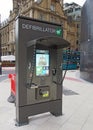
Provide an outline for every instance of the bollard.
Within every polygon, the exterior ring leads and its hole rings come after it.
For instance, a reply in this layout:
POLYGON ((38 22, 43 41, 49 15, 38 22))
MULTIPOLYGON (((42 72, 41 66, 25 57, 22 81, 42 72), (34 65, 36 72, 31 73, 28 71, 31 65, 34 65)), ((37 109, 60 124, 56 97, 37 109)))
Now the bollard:
POLYGON ((11 85, 10 91, 11 91, 10 95, 7 100, 9 100, 7 101, 11 103, 15 103, 16 88, 15 81, 16 74, 9 74, 8 77, 10 79, 11 85))

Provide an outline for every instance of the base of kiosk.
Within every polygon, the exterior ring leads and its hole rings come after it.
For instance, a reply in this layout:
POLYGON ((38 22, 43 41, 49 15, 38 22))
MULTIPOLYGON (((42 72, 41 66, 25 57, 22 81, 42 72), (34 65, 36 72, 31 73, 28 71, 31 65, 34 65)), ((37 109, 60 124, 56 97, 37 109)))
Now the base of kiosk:
POLYGON ((61 116, 62 114, 62 100, 57 100, 53 101, 50 101, 42 103, 35 104, 21 107, 19 107, 20 115, 19 114, 16 120, 16 124, 14 125, 19 126, 27 125, 29 123, 28 118, 28 116, 31 116, 47 112, 50 112, 52 115, 57 116, 61 116))

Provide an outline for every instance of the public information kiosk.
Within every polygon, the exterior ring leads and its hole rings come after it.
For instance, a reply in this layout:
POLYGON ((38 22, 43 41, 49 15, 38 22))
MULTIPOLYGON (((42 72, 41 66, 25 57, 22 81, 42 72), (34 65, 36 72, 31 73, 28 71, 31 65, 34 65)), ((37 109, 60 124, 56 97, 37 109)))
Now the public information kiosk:
POLYGON ((69 43, 62 38, 62 29, 61 25, 32 19, 27 18, 23 17, 18 17, 16 21, 16 119, 17 125, 21 125, 29 123, 28 122, 28 117, 32 115, 41 114, 39 113, 49 112, 56 116, 62 115, 62 49, 65 47, 69 46, 69 43))

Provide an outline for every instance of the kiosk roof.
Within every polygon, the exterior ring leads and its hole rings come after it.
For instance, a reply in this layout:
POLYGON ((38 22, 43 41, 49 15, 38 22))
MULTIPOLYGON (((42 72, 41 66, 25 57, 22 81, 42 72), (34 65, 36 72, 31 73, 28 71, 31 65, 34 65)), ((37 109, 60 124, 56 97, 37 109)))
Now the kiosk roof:
POLYGON ((28 42, 27 46, 29 47, 30 46, 39 44, 38 45, 46 46, 52 48, 50 47, 55 47, 56 46, 58 48, 64 48, 70 46, 70 43, 69 42, 65 40, 61 37, 51 36, 53 37, 49 36, 45 36, 47 37, 42 37, 38 39, 33 40, 28 42))

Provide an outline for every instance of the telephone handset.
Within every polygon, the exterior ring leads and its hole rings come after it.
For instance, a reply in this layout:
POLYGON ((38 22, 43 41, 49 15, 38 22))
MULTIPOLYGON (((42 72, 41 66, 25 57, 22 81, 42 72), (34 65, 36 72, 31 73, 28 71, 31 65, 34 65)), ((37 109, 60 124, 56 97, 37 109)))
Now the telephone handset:
POLYGON ((58 69, 54 68, 52 70, 52 82, 56 84, 57 84, 56 77, 57 70, 58 69))

